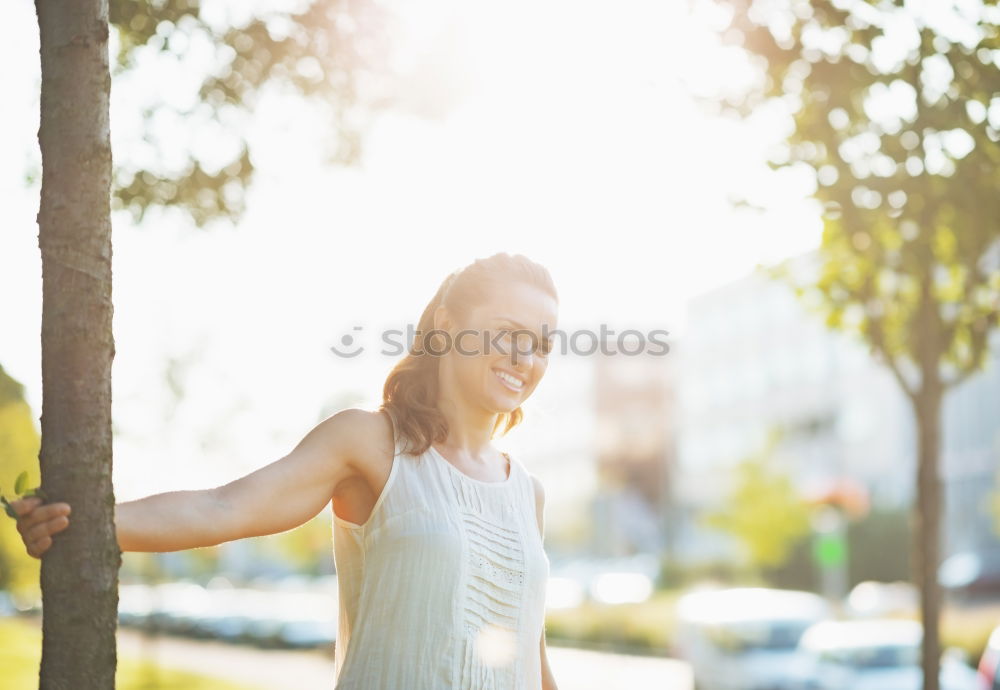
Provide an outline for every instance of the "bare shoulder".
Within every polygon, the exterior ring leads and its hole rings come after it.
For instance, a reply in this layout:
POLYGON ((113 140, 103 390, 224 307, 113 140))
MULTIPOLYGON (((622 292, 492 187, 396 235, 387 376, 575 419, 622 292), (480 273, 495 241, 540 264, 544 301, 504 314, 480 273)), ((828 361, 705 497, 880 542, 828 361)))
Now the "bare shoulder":
POLYGON ((215 495, 226 509, 224 523, 217 530, 221 540, 212 543, 287 531, 301 525, 319 513, 337 495, 339 487, 356 487, 363 483, 373 485, 388 473, 380 462, 383 452, 391 464, 392 450, 391 426, 385 415, 351 408, 338 412, 316 424, 288 454, 264 467, 215 489, 215 495), (276 496, 295 496, 295 501, 273 500, 276 496), (265 511, 260 511, 260 505, 277 504, 265 511))
POLYGON ((391 462, 395 447, 393 425, 387 413, 380 410, 371 411, 359 408, 345 408, 324 420, 320 425, 328 428, 331 436, 339 439, 340 447, 349 464, 364 474, 391 462))

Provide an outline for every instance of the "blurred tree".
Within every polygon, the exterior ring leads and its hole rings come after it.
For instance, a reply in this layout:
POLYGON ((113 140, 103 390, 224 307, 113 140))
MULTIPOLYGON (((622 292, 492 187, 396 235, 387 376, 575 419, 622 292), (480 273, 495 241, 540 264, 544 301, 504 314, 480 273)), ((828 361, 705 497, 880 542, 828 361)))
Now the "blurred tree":
POLYGON ((117 584, 121 558, 113 527, 114 497, 111 479, 111 365, 114 354, 112 328, 110 194, 117 208, 128 208, 139 220, 149 207, 171 205, 185 209, 199 226, 215 217, 237 217, 243 209, 243 192, 253 170, 239 113, 251 108, 265 85, 283 83, 331 108, 333 127, 341 136, 333 157, 347 162, 357 158, 360 103, 372 104, 358 76, 376 53, 371 41, 377 4, 363 0, 316 1, 297 12, 268 14, 243 22, 210 21, 197 0, 122 0, 61 3, 39 0, 36 5, 40 34, 41 88, 39 141, 42 167, 41 203, 38 218, 43 277, 42 352, 43 390, 42 435, 38 454, 46 498, 74 505, 73 524, 42 558, 40 576, 44 603, 41 687, 113 688, 116 663, 117 584), (174 125, 190 128, 198 121, 215 121, 215 150, 225 137, 235 138, 234 153, 222 165, 208 164, 199 151, 181 150, 152 123, 170 119, 166 100, 147 111, 144 146, 129 148, 113 177, 109 115, 111 72, 109 64, 109 20, 118 40, 117 75, 137 67, 140 54, 170 54, 179 60, 192 45, 208 45, 211 65, 193 105, 175 112, 174 125))
POLYGON ((830 327, 859 333, 890 370, 911 402, 918 428, 917 497, 914 508, 914 571, 922 596, 924 690, 938 690, 940 590, 938 580, 941 503, 939 468, 941 402, 946 391, 980 369, 986 355, 988 339, 1000 316, 1000 131, 1000 11, 994 2, 932 3, 862 0, 715 0, 731 14, 723 39, 740 46, 760 70, 761 79, 740 95, 721 97, 727 110, 743 117, 765 104, 784 108, 794 122, 789 135, 770 161, 775 168, 792 166, 816 176, 815 198, 823 205, 824 224, 818 277, 801 278, 788 263, 772 267, 772 275, 787 280, 824 315, 830 327))
POLYGON ((110 0, 110 21, 116 33, 118 49, 115 79, 128 75, 155 59, 168 61, 176 83, 186 82, 182 67, 202 71, 200 87, 185 106, 164 99, 145 109, 142 140, 119 152, 116 144, 113 208, 127 208, 138 222, 148 208, 171 206, 184 209, 199 226, 215 218, 237 219, 244 209, 244 193, 255 170, 247 142, 248 116, 265 90, 283 88, 288 97, 303 96, 323 110, 331 128, 316 133, 317 146, 328 147, 331 161, 355 163, 368 114, 384 105, 387 100, 376 76, 383 72, 381 41, 389 21, 383 5, 375 0, 326 0, 300 3, 296 11, 275 10, 240 19, 239 15, 253 11, 230 7, 229 17, 220 3, 203 3, 199 0, 110 0), (213 144, 230 153, 196 151, 192 146, 177 146, 176 130, 202 129, 213 144))
POLYGON ((277 534, 258 538, 265 553, 271 554, 282 562, 290 565, 299 574, 314 576, 320 576, 332 570, 332 551, 330 547, 332 538, 332 528, 330 520, 324 513, 313 518, 297 528, 277 534))
MULTIPOLYGON (((15 477, 22 471, 28 471, 29 486, 34 487, 40 485, 40 473, 38 459, 40 439, 31 410, 23 396, 23 386, 7 374, 0 364, 0 493, 12 500, 15 477)), ((29 556, 12 520, 7 521, 0 533, 0 589, 6 589, 22 597, 34 599, 39 595, 39 561, 29 556)))
POLYGON ((112 474, 111 371, 113 357, 110 192, 112 170, 109 109, 110 83, 107 4, 104 0, 36 1, 40 41, 41 84, 39 142, 42 160, 42 176, 38 240, 42 261, 42 399, 40 461, 43 497, 51 502, 68 502, 73 508, 71 526, 54 537, 51 547, 42 555, 41 574, 43 636, 40 688, 113 688, 116 668, 117 587, 121 553, 115 534, 112 474))
POLYGON ((779 436, 772 434, 764 449, 747 457, 737 465, 734 482, 729 493, 723 502, 724 509, 704 513, 700 519, 705 526, 726 532, 734 536, 746 549, 748 564, 759 571, 776 568, 787 561, 796 543, 810 533, 810 510, 808 504, 797 492, 789 476, 774 469, 771 460, 779 436))

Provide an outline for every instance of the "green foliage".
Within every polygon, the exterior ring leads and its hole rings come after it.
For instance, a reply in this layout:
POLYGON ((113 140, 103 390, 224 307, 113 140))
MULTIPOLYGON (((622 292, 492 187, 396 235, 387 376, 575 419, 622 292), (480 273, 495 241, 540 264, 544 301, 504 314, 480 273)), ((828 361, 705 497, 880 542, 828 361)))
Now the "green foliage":
POLYGON ((778 438, 773 436, 765 448, 744 460, 736 467, 734 484, 724 502, 724 510, 706 512, 701 518, 703 525, 732 534, 744 546, 748 563, 754 568, 773 568, 785 562, 795 544, 810 532, 810 508, 804 499, 799 496, 789 476, 773 468, 771 457, 778 438))
POLYGON ((179 65, 191 45, 208 45, 213 57, 211 69, 203 75, 196 102, 187 110, 159 102, 145 111, 143 139, 123 152, 115 152, 114 208, 128 209, 138 221, 149 208, 171 206, 184 209, 199 226, 215 218, 237 219, 244 210, 244 191, 252 179, 254 168, 246 137, 248 117, 264 89, 276 89, 306 98, 317 107, 326 109, 330 130, 316 132, 317 146, 330 148, 330 160, 349 164, 357 160, 367 114, 382 106, 376 76, 384 71, 381 44, 388 20, 377 0, 316 0, 295 11, 272 11, 241 21, 221 22, 216 4, 206 11, 199 0, 110 0, 109 17, 120 41, 114 79, 137 68, 144 60, 159 59, 179 65), (176 140, 160 141, 153 121, 178 123, 185 128, 200 128, 219 140, 235 140, 230 158, 221 164, 202 161, 194 150, 177 150, 176 140), (173 161, 169 167, 160 162, 173 161))
MULTIPOLYGON (((817 181, 814 196, 825 210, 819 279, 796 285, 799 292, 820 298, 812 302, 830 327, 859 333, 890 367, 902 387, 913 397, 918 391, 906 369, 944 365, 947 388, 980 368, 987 353, 987 337, 1000 319, 1000 157, 1000 111, 990 105, 1000 89, 1000 11, 994 3, 970 3, 966 10, 944 9, 935 18, 911 4, 849 0, 789 1, 786 11, 752 0, 717 0, 733 12, 729 36, 762 68, 764 84, 726 102, 733 111, 744 115, 765 102, 784 104, 795 128, 770 161, 774 167, 796 166, 811 169, 817 181)), ((797 278, 791 266, 783 263, 768 272, 794 283, 797 278)))
MULTIPOLYGON (((25 470, 20 473, 15 480, 14 491, 18 499, 27 497, 38 496, 45 500, 45 494, 41 487, 37 487, 32 489, 27 489, 28 472, 25 470)), ((0 493, 0 501, 4 506, 5 511, 8 516, 16 520, 18 516, 13 507, 4 496, 0 493)))
MULTIPOLYGON (((40 470, 38 458, 40 439, 30 408, 23 398, 23 387, 0 367, 0 494, 4 487, 23 487, 40 482, 40 470)), ((27 554, 20 536, 16 530, 13 521, 5 520, 6 524, 0 524, 0 589, 8 589, 29 594, 37 593, 40 571, 39 562, 27 554)))
POLYGON ((23 494, 27 487, 27 478, 28 476, 27 471, 22 471, 15 480, 14 489, 15 494, 23 494))

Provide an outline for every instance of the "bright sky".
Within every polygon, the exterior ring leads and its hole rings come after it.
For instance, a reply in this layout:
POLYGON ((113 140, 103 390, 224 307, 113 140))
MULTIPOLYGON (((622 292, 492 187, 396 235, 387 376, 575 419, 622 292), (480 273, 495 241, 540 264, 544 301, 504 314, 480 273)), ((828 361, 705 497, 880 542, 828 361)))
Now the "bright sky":
MULTIPOLYGON (((815 246, 820 231, 816 214, 803 199, 810 187, 797 176, 774 177, 763 164, 765 150, 780 134, 779 123, 765 116, 749 127, 710 117, 688 93, 745 78, 746 70, 712 46, 706 16, 692 18, 680 0, 515 0, 504 3, 436 1, 408 4, 412 43, 405 50, 421 68, 408 82, 406 111, 382 117, 372 131, 361 167, 332 170, 315 153, 323 122, 311 112, 276 100, 263 103, 251 140, 258 172, 248 212, 239 227, 199 231, 178 216, 156 214, 140 227, 117 215, 114 227, 114 362, 115 482, 119 501, 165 490, 217 485, 280 457, 317 421, 323 406, 377 405, 385 375, 395 361, 375 354, 339 361, 326 349, 359 324, 376 344, 376 330, 414 323, 448 271, 498 251, 521 252, 550 268, 560 293, 561 328, 661 328, 680 335, 685 300, 767 262, 815 246), (761 216, 731 211, 727 198, 743 189, 780 208, 761 216), (165 383, 166 360, 176 360, 184 396, 178 403, 165 383), (417 115, 441 93, 453 101, 450 110, 435 117, 417 115), (441 39, 450 20, 453 42, 441 39)), ((37 237, 38 184, 27 185, 24 172, 37 161, 37 26, 31 2, 16 0, 6 10, 6 35, 0 46, 0 77, 5 106, 0 113, 0 325, 0 363, 25 385, 37 419, 41 408, 40 348, 41 276, 37 237)), ((144 87, 116 82, 112 120, 118 142, 133 124, 144 87)), ((170 87, 153 77, 144 92, 170 87)))

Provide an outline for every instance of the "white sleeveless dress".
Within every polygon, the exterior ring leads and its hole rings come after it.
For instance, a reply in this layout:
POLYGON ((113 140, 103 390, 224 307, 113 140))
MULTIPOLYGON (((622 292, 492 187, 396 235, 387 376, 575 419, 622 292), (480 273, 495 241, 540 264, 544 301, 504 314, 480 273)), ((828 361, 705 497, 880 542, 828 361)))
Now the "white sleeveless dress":
POLYGON ((338 636, 335 647, 336 690, 541 690, 540 641, 544 624, 544 605, 550 565, 538 527, 532 478, 518 459, 510 457, 508 480, 490 483, 472 478, 452 465, 432 447, 419 456, 401 452, 401 440, 397 437, 390 475, 365 524, 359 525, 334 514, 333 536, 339 595, 338 636))

